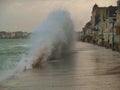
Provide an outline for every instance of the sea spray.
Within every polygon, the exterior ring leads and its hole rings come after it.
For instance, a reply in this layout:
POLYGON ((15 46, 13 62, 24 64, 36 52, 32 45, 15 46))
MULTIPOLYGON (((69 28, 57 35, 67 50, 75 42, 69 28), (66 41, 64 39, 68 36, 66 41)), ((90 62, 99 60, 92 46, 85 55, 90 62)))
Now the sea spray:
POLYGON ((33 33, 31 37, 31 42, 32 44, 31 49, 27 56, 21 60, 21 61, 18 68, 24 70, 39 66, 40 62, 48 60, 52 60, 54 59, 63 57, 63 55, 65 55, 71 51, 73 45, 74 39, 74 25, 71 19, 70 14, 66 11, 62 10, 58 10, 49 14, 47 18, 45 20, 33 33))

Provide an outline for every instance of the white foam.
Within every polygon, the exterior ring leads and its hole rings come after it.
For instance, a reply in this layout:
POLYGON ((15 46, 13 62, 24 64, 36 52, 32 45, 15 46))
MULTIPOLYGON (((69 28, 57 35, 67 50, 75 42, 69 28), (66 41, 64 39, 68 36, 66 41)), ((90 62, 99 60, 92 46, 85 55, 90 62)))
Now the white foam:
POLYGON ((49 59, 51 57, 55 58, 60 57, 66 53, 70 52, 71 49, 74 41, 74 25, 68 12, 63 10, 58 10, 49 14, 45 21, 38 27, 32 35, 31 40, 31 45, 32 43, 31 49, 28 54, 28 55, 23 57, 18 66, 18 68, 20 71, 26 69, 30 69, 32 68, 32 64, 36 63, 40 63, 40 61, 45 61, 49 59))

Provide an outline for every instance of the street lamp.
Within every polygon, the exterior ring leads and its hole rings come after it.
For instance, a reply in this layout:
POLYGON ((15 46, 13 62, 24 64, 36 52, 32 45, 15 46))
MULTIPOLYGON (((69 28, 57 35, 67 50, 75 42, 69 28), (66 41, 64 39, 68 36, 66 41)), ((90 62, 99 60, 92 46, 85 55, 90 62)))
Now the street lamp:
POLYGON ((115 49, 114 45, 115 47, 114 36, 114 30, 115 20, 111 20, 110 23, 112 23, 112 47, 113 51, 115 49))
POLYGON ((113 20, 112 25, 113 23, 112 31, 113 35, 112 39, 113 43, 113 49, 112 47, 113 51, 115 49, 114 45, 115 47, 114 38, 114 26, 115 22, 113 20))

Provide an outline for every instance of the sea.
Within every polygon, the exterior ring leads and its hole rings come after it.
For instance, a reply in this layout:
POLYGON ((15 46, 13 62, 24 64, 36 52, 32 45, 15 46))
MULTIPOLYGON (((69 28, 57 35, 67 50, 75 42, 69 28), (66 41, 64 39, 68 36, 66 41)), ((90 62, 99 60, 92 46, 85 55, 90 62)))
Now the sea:
POLYGON ((32 69, 40 64, 40 62, 44 62, 49 60, 52 59, 60 58, 66 55, 72 51, 72 48, 74 44, 75 35, 74 34, 74 24, 68 12, 63 10, 56 10, 58 11, 51 12, 42 24, 35 29, 30 38, 31 39, 0 39, 0 81, 12 75, 14 75, 15 72, 23 71, 25 70, 32 69), (32 66, 34 65, 34 67, 32 66))
POLYGON ((20 61, 23 55, 27 54, 27 53, 29 49, 28 41, 30 40, 27 39, 0 39, 0 81, 1 81, 5 79, 14 73, 15 70, 19 61, 20 61))

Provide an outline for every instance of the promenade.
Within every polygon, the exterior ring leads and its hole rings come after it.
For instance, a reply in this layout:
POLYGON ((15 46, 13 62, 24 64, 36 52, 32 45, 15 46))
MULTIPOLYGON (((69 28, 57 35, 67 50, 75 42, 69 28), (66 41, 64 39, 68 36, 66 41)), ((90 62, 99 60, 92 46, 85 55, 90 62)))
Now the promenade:
POLYGON ((28 71, 17 74, 9 79, 1 83, 0 84, 0 90, 120 90, 120 53, 113 51, 109 49, 105 49, 105 48, 90 44, 81 42, 77 42, 75 48, 72 53, 71 55, 65 57, 58 60, 50 61, 42 63, 40 68, 39 69, 29 70, 28 71))

